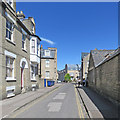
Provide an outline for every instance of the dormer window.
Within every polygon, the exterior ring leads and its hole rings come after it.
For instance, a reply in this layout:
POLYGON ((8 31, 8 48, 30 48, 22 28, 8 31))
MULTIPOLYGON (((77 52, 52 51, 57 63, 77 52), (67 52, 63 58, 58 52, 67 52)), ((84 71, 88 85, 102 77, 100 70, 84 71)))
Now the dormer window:
POLYGON ((6 1, 12 8, 13 6, 13 0, 8 0, 6 1))
POLYGON ((48 50, 45 51, 45 56, 50 56, 50 51, 48 50))

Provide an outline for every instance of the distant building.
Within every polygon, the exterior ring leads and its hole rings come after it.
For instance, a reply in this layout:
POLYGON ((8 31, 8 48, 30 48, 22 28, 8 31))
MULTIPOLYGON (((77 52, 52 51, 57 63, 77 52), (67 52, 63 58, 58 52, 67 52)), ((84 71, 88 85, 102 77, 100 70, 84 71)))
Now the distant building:
POLYGON ((82 69, 83 73, 83 79, 86 80, 87 80, 88 72, 89 62, 89 58, 90 54, 86 55, 85 57, 83 57, 82 61, 83 67, 83 71, 82 69))
POLYGON ((65 67, 65 73, 69 73, 71 77, 72 82, 73 80, 77 80, 80 79, 80 65, 76 64, 66 64, 65 67))
POLYGON ((66 73, 65 70, 65 69, 58 71, 58 80, 59 80, 63 82, 64 81, 64 77, 66 73))
POLYGON ((44 79, 48 80, 52 80, 56 82, 57 80, 57 48, 49 48, 47 49, 41 49, 41 78, 44 79))
POLYGON ((81 68, 80 72, 81 76, 80 74, 80 78, 83 82, 83 79, 87 78, 87 74, 86 76, 87 72, 87 69, 89 57, 89 53, 82 52, 81 55, 81 68))

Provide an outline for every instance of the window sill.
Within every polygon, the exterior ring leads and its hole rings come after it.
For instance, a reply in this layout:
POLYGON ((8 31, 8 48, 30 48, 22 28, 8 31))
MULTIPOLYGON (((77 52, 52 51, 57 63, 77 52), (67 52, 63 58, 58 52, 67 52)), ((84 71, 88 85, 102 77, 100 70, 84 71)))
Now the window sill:
POLYGON ((37 82, 36 79, 31 79, 31 82, 37 82))
POLYGON ((26 51, 23 47, 22 49, 23 51, 27 53, 27 49, 26 51))
POLYGON ((6 40, 14 45, 16 45, 16 43, 15 43, 9 39, 7 37, 6 40))
POLYGON ((14 78, 6 78, 6 81, 11 82, 16 81, 16 79, 14 78))

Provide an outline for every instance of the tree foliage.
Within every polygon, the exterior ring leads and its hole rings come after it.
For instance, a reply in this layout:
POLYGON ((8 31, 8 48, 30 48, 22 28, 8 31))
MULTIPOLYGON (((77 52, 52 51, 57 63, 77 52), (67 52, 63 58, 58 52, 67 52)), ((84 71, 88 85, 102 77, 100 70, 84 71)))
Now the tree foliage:
POLYGON ((71 77, 69 73, 67 73, 64 78, 65 78, 65 81, 68 82, 69 81, 70 82, 71 81, 71 77))

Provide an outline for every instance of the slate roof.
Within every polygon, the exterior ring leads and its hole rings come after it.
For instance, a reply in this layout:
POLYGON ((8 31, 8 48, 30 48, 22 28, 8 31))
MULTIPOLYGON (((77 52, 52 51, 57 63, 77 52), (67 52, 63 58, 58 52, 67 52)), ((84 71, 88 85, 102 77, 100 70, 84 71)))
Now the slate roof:
POLYGON ((76 64, 67 64, 67 69, 70 70, 80 70, 80 65, 76 64))
POLYGON ((109 54, 99 65, 98 63, 98 66, 102 64, 111 59, 117 55, 119 55, 120 53, 120 48, 117 49, 110 53, 109 54))
POLYGON ((106 59, 107 55, 109 55, 111 52, 111 54, 116 50, 92 50, 91 52, 94 62, 95 67, 96 67, 100 64, 106 59))
POLYGON ((45 54, 45 50, 49 51, 47 50, 49 49, 42 49, 41 52, 41 58, 47 58, 54 59, 55 57, 55 50, 49 50, 50 52, 50 56, 46 56, 45 54))

